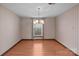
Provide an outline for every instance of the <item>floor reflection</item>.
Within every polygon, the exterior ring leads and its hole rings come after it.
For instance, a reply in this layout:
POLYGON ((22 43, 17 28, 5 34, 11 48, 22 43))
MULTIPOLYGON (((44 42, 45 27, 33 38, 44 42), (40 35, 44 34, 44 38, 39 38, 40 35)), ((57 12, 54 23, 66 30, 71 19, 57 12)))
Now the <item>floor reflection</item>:
POLYGON ((34 42, 34 45, 33 45, 33 54, 34 56, 42 56, 43 55, 43 43, 42 42, 40 42, 37 40, 34 42), (38 41, 38 42, 37 41, 38 41))

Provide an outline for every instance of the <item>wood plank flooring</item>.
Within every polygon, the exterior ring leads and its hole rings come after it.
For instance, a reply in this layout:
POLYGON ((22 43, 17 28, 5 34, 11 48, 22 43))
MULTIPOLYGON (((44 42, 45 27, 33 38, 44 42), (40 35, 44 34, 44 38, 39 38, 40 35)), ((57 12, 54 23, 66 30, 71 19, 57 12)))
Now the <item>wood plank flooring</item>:
POLYGON ((5 56, 75 56, 75 54, 68 49, 66 48, 65 47, 54 40, 23 40, 20 42, 14 47, 10 50, 3 55, 5 56))

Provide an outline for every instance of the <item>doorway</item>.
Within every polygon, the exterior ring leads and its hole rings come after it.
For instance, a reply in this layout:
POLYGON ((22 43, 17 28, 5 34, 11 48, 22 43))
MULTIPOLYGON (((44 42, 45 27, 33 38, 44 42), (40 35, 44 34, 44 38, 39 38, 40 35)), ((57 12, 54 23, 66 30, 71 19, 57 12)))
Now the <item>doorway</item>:
POLYGON ((33 27, 32 27, 33 39, 44 39, 44 20, 38 19, 40 20, 34 19, 33 19, 32 23, 33 27))

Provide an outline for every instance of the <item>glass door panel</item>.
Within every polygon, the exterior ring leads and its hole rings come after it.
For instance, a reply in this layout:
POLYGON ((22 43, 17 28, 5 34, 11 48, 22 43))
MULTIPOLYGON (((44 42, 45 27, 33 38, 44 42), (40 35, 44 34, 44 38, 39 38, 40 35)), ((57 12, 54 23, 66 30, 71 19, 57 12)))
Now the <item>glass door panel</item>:
MULTIPOLYGON (((35 23, 35 20, 33 20, 33 38, 36 37, 43 37, 43 33, 44 27, 43 28, 44 24, 40 23, 35 23)), ((38 22, 37 20, 36 22, 38 22)))

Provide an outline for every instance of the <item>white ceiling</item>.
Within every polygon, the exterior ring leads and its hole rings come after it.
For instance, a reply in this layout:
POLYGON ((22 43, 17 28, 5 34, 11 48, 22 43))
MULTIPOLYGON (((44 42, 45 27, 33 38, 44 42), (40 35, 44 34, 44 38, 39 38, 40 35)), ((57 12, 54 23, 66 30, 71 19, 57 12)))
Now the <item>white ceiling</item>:
POLYGON ((59 15, 71 8, 76 5, 78 4, 76 3, 57 3, 54 5, 48 5, 48 3, 6 3, 2 4, 2 5, 16 13, 18 15, 22 17, 54 17, 59 15), (40 16, 38 16, 38 9, 40 6, 40 16))

